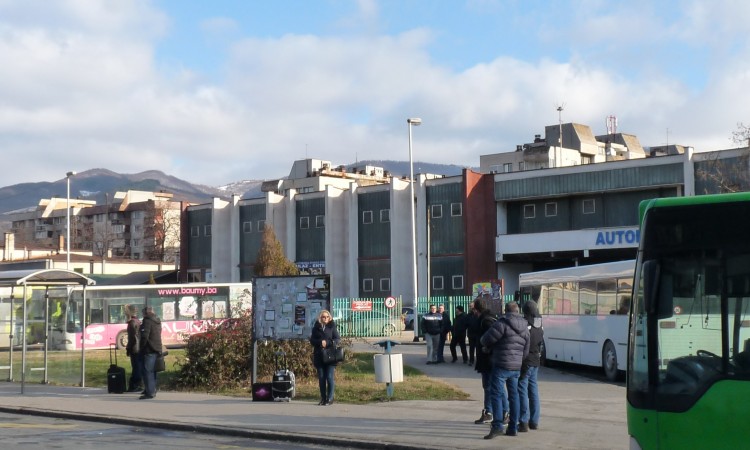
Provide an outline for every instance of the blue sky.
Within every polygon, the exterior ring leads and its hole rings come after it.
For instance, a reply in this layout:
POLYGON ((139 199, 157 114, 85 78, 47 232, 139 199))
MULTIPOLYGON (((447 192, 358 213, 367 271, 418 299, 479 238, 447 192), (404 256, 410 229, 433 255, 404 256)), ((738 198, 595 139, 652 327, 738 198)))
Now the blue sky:
POLYGON ((513 150, 558 120, 557 106, 564 104, 563 121, 589 125, 596 134, 605 134, 605 116, 618 116, 618 131, 636 135, 644 146, 678 143, 703 151, 734 147, 729 138, 739 122, 749 123, 750 49, 746 23, 750 23, 750 3, 741 1, 631 1, 359 0, 200 1, 196 0, 25 0, 0 0, 0 89, 0 146, 4 155, 13 155, 15 170, 4 175, 3 185, 62 179, 66 171, 101 167, 127 174, 156 169, 189 181, 215 186, 246 179, 267 179, 286 176, 294 160, 309 157, 345 164, 364 159, 408 160, 406 117, 422 117, 423 125, 413 131, 415 160, 478 167, 480 155, 513 150))

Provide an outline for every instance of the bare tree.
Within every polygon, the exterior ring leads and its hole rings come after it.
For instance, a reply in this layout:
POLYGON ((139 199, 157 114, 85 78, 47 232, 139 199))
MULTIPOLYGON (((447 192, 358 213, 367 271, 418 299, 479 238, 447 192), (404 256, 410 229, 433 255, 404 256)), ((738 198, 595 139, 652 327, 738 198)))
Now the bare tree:
POLYGON ((739 146, 746 146, 750 147, 750 126, 746 125, 742 122, 738 122, 736 130, 732 132, 732 136, 731 141, 739 146))
POLYGON ((175 262, 176 255, 180 240, 180 208, 174 208, 172 204, 168 202, 149 202, 149 206, 146 212, 147 223, 150 224, 145 231, 143 239, 148 241, 148 245, 145 251, 147 258, 154 261, 171 262, 175 262))

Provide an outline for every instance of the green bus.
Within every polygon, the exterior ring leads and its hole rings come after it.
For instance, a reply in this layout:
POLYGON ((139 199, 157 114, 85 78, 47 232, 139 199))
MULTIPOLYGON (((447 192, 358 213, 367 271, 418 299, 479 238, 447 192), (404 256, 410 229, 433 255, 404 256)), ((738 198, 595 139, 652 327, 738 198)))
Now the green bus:
POLYGON ((627 383, 627 415, 631 449, 746 448, 750 445, 750 291, 750 192, 647 200, 640 204, 641 233, 634 278, 628 340, 627 383))

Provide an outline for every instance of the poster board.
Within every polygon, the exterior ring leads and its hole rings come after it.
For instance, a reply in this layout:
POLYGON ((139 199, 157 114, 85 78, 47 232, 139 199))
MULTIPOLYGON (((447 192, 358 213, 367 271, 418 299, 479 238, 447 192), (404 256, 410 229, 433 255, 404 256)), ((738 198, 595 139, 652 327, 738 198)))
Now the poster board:
POLYGON ((260 277, 254 279, 253 309, 254 313, 253 333, 256 340, 271 340, 310 339, 311 331, 319 313, 323 309, 330 310, 330 275, 305 275, 300 276, 260 277))

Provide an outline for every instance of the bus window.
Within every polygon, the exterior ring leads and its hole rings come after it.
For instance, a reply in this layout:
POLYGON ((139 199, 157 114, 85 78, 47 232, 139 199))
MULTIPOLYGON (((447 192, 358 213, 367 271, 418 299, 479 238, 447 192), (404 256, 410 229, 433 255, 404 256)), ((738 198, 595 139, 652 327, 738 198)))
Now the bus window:
MULTIPOLYGON (((563 298, 566 304, 568 304, 570 309, 569 314, 579 314, 579 294, 578 286, 576 282, 562 282, 563 288, 563 298)), ((580 313, 584 314, 583 308, 581 308, 580 313)))
POLYGON ((597 310, 598 314, 612 314, 617 312, 617 286, 615 278, 607 279, 598 281, 597 310))
POLYGON ((585 311, 587 310, 592 311, 596 309, 597 286, 596 281, 585 280, 579 282, 580 299, 581 309, 585 311))

